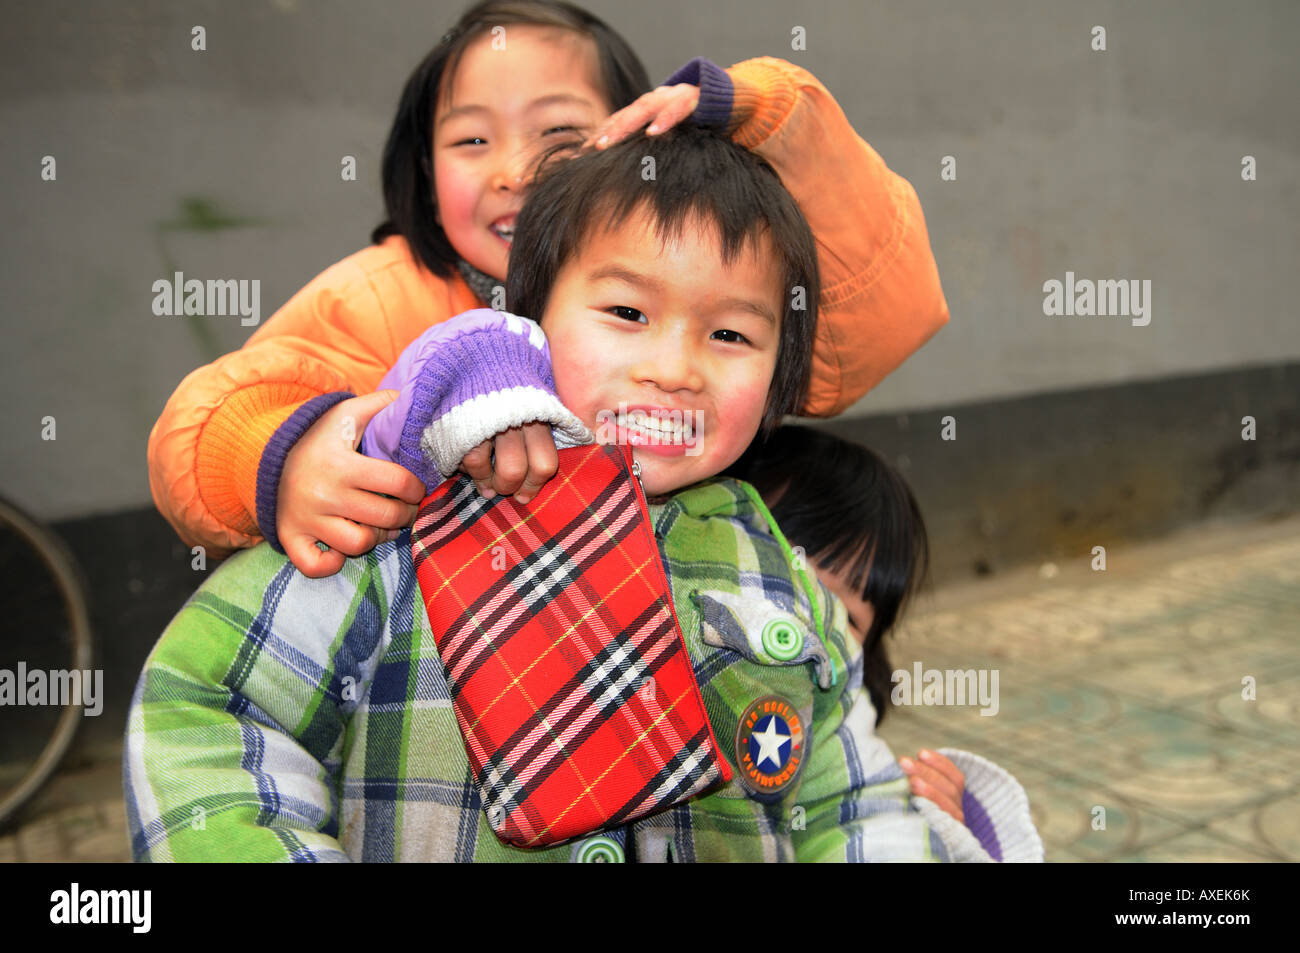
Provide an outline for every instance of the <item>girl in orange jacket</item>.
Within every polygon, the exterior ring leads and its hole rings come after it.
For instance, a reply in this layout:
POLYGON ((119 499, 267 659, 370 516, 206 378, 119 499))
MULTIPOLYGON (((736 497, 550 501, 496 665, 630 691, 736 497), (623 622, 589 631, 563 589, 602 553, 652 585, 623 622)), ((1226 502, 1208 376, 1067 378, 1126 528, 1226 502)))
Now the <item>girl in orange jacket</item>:
POLYGON ((602 146, 653 120, 649 133, 661 131, 685 118, 716 125, 771 164, 800 206, 817 240, 822 285, 812 379, 801 412, 808 417, 833 417, 864 395, 947 322, 948 313, 917 195, 854 131, 828 91, 809 72, 779 59, 759 58, 724 70, 696 59, 651 93, 644 69, 623 39, 594 17, 570 5, 488 1, 468 10, 408 79, 385 151, 383 175, 388 220, 373 231, 373 245, 330 267, 290 299, 242 348, 185 377, 150 434, 148 457, 153 500, 188 545, 203 544, 214 557, 268 539, 309 576, 326 575, 410 523, 425 488, 402 467, 353 452, 368 419, 392 398, 372 391, 406 346, 430 326, 482 305, 498 306, 515 214, 523 202, 530 161, 562 144, 602 146))

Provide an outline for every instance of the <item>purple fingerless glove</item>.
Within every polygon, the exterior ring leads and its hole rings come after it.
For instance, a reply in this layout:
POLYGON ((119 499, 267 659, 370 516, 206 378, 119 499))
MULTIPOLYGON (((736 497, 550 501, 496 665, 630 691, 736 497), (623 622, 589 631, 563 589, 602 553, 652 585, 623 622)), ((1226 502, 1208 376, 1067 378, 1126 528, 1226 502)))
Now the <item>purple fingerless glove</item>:
POLYGON ((398 389, 399 397, 370 420, 359 448, 366 456, 398 462, 420 478, 430 492, 458 468, 466 453, 500 432, 529 422, 542 421, 553 424, 557 446, 570 446, 593 442, 594 434, 556 397, 548 345, 537 323, 499 310, 475 309, 431 328, 409 345, 377 389, 398 389))

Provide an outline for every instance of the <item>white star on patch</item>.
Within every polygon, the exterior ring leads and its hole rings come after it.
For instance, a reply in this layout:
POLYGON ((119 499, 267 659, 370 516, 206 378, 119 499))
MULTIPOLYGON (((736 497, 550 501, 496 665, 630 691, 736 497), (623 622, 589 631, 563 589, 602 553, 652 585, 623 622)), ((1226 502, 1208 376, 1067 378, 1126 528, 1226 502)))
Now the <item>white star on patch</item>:
POLYGON ((776 715, 770 715, 767 728, 761 732, 754 732, 752 737, 758 741, 760 748, 756 761, 756 766, 761 766, 765 760, 771 761, 779 771, 781 766, 780 753, 781 746, 790 739, 790 735, 780 733, 776 728, 776 715))

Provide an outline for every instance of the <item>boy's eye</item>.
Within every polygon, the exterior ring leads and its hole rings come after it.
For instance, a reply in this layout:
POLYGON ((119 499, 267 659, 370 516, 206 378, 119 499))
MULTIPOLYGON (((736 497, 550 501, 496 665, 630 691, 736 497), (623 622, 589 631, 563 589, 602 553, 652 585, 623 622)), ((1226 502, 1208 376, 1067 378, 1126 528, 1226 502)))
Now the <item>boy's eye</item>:
POLYGON ((454 143, 455 146, 466 145, 481 145, 486 144, 486 140, 479 137, 471 137, 454 143))
POLYGON ((618 317, 637 321, 644 317, 643 313, 633 308, 624 306, 612 306, 606 310, 617 315, 618 317))
POLYGON ((747 338, 739 333, 728 329, 725 329, 714 332, 715 335, 731 335, 732 337, 723 339, 732 343, 749 343, 747 338))
POLYGON ((566 132, 571 133, 580 134, 582 130, 579 127, 571 125, 566 125, 548 128, 543 134, 543 136, 566 132))

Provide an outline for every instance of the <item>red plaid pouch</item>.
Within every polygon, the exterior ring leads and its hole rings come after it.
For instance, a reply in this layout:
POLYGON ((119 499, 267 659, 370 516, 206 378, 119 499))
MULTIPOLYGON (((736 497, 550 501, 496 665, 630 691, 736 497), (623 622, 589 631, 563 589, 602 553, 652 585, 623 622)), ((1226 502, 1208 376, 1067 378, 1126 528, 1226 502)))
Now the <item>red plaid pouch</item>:
POLYGON ((732 777, 708 721, 675 613, 638 478, 633 477, 631 447, 593 444, 559 450, 559 470, 534 499, 522 507, 506 495, 484 500, 467 475, 452 476, 423 501, 412 533, 414 564, 465 744, 491 827, 503 841, 521 847, 540 847, 634 821, 703 792, 732 777))

